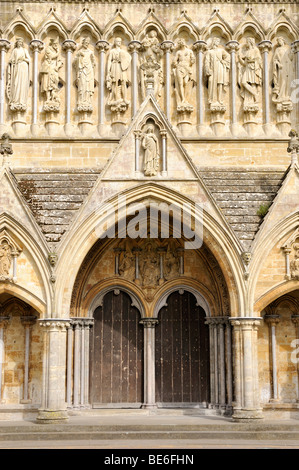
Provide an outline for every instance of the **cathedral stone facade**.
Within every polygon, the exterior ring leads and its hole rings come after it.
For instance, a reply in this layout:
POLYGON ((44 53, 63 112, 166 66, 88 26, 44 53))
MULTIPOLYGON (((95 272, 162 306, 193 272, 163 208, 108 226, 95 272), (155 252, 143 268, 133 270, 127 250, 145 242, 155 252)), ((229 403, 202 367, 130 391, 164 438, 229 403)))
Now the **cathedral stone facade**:
POLYGON ((299 416, 299 178, 298 167, 299 85, 299 11, 297 1, 163 1, 27 1, 1 0, 0 33, 0 158, 0 419, 33 416, 40 421, 64 421, 70 414, 99 413, 103 409, 194 409, 197 413, 222 414, 238 420, 299 416))

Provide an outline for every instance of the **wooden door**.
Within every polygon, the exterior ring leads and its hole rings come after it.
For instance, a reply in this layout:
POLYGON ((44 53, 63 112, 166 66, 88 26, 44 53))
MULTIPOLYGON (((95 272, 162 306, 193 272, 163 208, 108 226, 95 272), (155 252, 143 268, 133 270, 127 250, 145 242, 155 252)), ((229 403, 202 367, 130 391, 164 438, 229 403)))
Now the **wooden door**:
POLYGON ((201 307, 197 306, 195 297, 190 293, 186 291, 182 294, 175 292, 170 295, 167 301, 167 305, 159 311, 159 323, 156 328, 156 403, 168 406, 179 406, 201 404, 209 401, 209 332, 208 327, 205 323, 205 312, 201 307))
POLYGON ((122 291, 111 292, 105 295, 102 307, 98 307, 94 313, 94 325, 92 333, 90 354, 91 374, 90 378, 91 402, 94 407, 140 407, 143 401, 143 327, 139 324, 140 314, 137 308, 131 306, 131 297, 122 291))

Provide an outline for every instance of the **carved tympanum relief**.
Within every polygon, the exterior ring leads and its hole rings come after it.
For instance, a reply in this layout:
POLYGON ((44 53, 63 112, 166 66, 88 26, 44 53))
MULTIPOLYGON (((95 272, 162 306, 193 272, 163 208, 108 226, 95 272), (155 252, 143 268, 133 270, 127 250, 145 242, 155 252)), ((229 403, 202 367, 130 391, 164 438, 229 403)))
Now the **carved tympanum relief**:
POLYGON ((9 60, 7 74, 7 85, 6 89, 9 102, 9 107, 12 112, 23 112, 27 110, 27 105, 30 82, 29 68, 30 58, 28 51, 24 46, 24 42, 22 38, 16 38, 15 45, 9 60))
POLYGON ((60 107, 59 88, 59 71, 63 65, 59 52, 59 37, 55 38, 51 38, 47 47, 46 47, 44 56, 42 62, 40 71, 41 79, 41 92, 45 95, 44 110, 46 112, 58 112, 60 107))

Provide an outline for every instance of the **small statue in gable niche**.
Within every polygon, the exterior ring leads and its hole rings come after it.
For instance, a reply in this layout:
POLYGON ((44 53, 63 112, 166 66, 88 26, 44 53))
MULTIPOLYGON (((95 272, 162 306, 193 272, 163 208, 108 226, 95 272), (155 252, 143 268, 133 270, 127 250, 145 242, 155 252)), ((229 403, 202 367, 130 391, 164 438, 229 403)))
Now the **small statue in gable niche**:
POLYGON ((17 38, 16 40, 14 49, 9 60, 7 72, 7 86, 6 90, 9 101, 9 106, 11 111, 24 112, 27 108, 27 103, 30 83, 29 72, 30 57, 28 51, 24 46, 24 42, 22 38, 17 38))
POLYGON ((51 38, 49 44, 46 48, 42 63, 40 72, 41 76, 41 92, 45 94, 46 100, 44 106, 44 111, 59 110, 60 100, 58 96, 59 88, 59 71, 63 64, 62 60, 59 57, 59 37, 55 38, 51 38))
POLYGON ((144 151, 144 172, 145 176, 155 176, 158 171, 160 163, 159 148, 159 143, 157 138, 154 132, 154 125, 148 125, 145 132, 142 137, 141 144, 144 151))
POLYGON ((290 266, 291 278, 299 280, 299 243, 294 243, 293 248, 294 252, 294 257, 290 262, 290 266))
POLYGON ((6 239, 3 239, 0 245, 0 280, 4 280, 9 278, 11 264, 12 258, 12 251, 11 247, 6 239))
POLYGON ((180 112, 188 111, 192 112, 193 107, 188 101, 190 91, 189 88, 194 84, 193 71, 193 65, 195 62, 195 57, 192 50, 187 46, 184 39, 180 38, 177 42, 178 50, 177 50, 173 64, 173 71, 175 83, 175 93, 177 105, 177 111, 180 112))
POLYGON ((93 108, 92 104, 92 100, 94 92, 95 82, 94 76, 95 60, 93 52, 89 49, 90 39, 86 37, 82 39, 82 43, 76 56, 75 62, 76 72, 76 83, 78 90, 78 98, 77 105, 78 111, 87 112, 92 112, 93 108))

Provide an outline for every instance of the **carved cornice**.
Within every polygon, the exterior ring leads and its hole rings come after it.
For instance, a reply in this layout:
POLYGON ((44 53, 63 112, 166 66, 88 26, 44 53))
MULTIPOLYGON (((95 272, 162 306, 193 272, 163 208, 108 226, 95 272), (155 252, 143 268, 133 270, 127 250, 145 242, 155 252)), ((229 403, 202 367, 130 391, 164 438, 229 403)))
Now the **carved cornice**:
MULTIPOLYGON (((102 4, 149 4, 169 4, 169 0, 105 0, 89 0, 89 3, 102 4)), ((248 0, 224 0, 228 4, 282 4, 296 4, 298 0, 290 0, 286 1, 278 0, 256 0, 252 1, 248 0)), ((189 1, 181 0, 172 0, 171 3, 174 4, 200 4, 204 3, 217 4, 223 4, 225 2, 223 0, 187 0, 189 1)), ((40 3, 40 0, 23 0, 21 4, 32 3, 40 3)), ((0 4, 3 3, 19 3, 19 0, 10 0, 9 2, 4 0, 0 0, 0 4)), ((55 3, 70 3, 70 0, 56 0, 55 3)), ((83 0, 72 0, 72 3, 81 4, 83 0)), ((44 0, 43 3, 53 3, 52 0, 44 0)))

